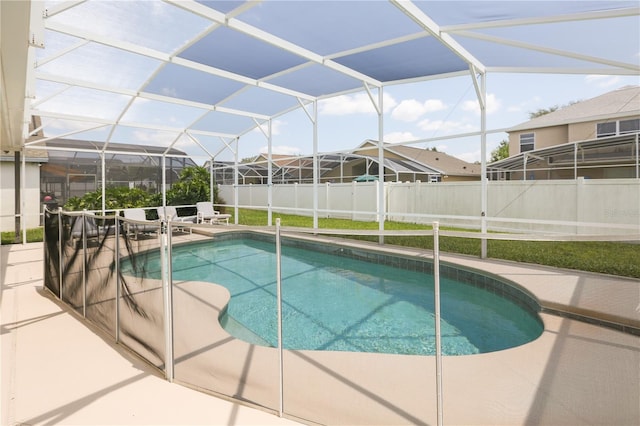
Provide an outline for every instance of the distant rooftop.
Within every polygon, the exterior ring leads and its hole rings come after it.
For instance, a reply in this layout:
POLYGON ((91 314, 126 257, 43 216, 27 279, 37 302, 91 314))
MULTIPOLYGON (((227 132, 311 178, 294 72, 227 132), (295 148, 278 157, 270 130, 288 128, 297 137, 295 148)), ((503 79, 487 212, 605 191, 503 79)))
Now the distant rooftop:
POLYGON ((640 115, 640 86, 626 86, 587 100, 584 100, 533 119, 510 128, 509 131, 515 131, 560 125, 579 122, 590 121, 600 118, 616 116, 629 116, 640 115))

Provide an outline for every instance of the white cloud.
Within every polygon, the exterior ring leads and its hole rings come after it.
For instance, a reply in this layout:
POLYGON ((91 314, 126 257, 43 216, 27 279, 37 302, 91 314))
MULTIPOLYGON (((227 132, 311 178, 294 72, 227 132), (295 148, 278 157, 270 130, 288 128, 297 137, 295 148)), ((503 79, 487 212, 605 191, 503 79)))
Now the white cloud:
POLYGON ((144 129, 141 129, 132 131, 132 135, 135 141, 144 144, 150 144, 161 146, 167 146, 171 144, 177 137, 177 133, 168 132, 160 131, 156 131, 144 129))
POLYGON ((402 121, 409 122, 415 121, 426 113, 433 112, 446 109, 446 105, 441 100, 435 99, 430 99, 422 103, 414 99, 407 99, 409 100, 404 100, 392 110, 392 118, 402 121))
POLYGON ((476 151, 467 152, 459 154, 454 154, 453 156, 469 163, 473 163, 477 161, 479 162, 481 158, 481 154, 480 150, 474 150, 476 151))
MULTIPOLYGON (((50 136, 54 134, 59 134, 72 132, 87 131, 93 127, 96 127, 100 125, 99 123, 91 123, 83 121, 62 120, 52 119, 47 117, 43 117, 42 120, 43 128, 45 135, 50 136), (51 130, 56 130, 60 132, 56 132, 46 133, 51 130)), ((107 128, 108 129, 111 127, 106 125, 103 129, 107 128)))
POLYGON ((427 113, 432 112, 439 111, 447 108, 446 104, 442 101, 438 99, 430 99, 426 101, 423 103, 427 113))
POLYGON ((449 120, 445 121, 441 120, 434 120, 426 119, 418 122, 418 127, 422 130, 428 132, 451 133, 461 133, 470 131, 474 130, 474 127, 466 123, 458 121, 453 121, 449 120))
POLYGON ((389 143, 393 143, 409 141, 420 139, 414 135, 410 132, 392 132, 384 135, 384 141, 389 143))
MULTIPOLYGON (((272 120, 271 128, 272 132, 272 136, 278 135, 282 133, 281 130, 287 125, 287 121, 277 120, 272 120)), ((264 123, 259 126, 260 128, 256 127, 253 131, 260 134, 268 134, 268 123, 264 123), (262 130, 261 132, 260 127, 262 130)))
MULTIPOLYGON (((281 145, 273 145, 272 148, 272 153, 280 155, 289 155, 294 156, 301 155, 301 149, 296 147, 291 146, 281 145)), ((268 146, 263 146, 259 152, 263 154, 268 153, 268 146)))
POLYGON ((165 96, 177 98, 177 92, 175 88, 171 87, 165 87, 161 89, 162 96, 163 95, 165 96))
MULTIPOLYGON (((495 97, 495 94, 487 94, 486 101, 486 113, 491 114, 499 110, 501 106, 501 101, 495 97)), ((462 109, 466 111, 472 111, 476 113, 476 114, 480 114, 480 109, 479 104, 477 100, 471 100, 463 102, 462 109)))
MULTIPOLYGON (((368 94, 363 93, 352 95, 342 95, 320 101, 319 104, 319 113, 327 115, 371 114, 375 114, 376 111, 368 94)), ((390 94, 383 94, 383 104, 385 113, 393 108, 398 104, 390 94)))
POLYGON ((619 76, 594 75, 589 75, 585 77, 585 81, 589 84, 600 88, 604 88, 604 89, 619 85, 621 80, 619 76))

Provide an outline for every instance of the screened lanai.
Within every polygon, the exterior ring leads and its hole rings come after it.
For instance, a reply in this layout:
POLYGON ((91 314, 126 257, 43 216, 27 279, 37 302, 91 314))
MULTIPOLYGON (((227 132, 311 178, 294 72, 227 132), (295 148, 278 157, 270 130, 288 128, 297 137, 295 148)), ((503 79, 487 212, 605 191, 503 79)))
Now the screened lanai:
POLYGON ((569 143, 522 153, 491 164, 489 168, 489 177, 494 180, 560 179, 595 178, 640 178, 640 142, 638 132, 620 136, 615 136, 569 143))
MULTIPOLYGON (((640 8, 635 1, 483 2, 407 1, 353 1, 331 2, 282 1, 165 1, 30 1, 2 3, 3 126, 2 150, 24 153, 30 149, 42 149, 53 137, 116 143, 145 144, 163 148, 166 156, 173 147, 185 152, 200 164, 213 164, 225 156, 235 168, 234 183, 241 182, 239 149, 248 133, 259 129, 268 148, 266 174, 269 185, 273 177, 272 147, 274 119, 298 109, 311 129, 304 142, 311 157, 311 180, 320 183, 322 152, 319 146, 318 102, 349 93, 365 93, 377 114, 378 164, 384 164, 384 90, 390 86, 462 76, 472 82, 480 112, 477 129, 463 135, 476 138, 482 152, 482 175, 486 177, 486 136, 497 130, 486 128, 486 75, 493 73, 595 74, 633 76, 640 74, 638 39, 640 8), (32 116, 41 116, 42 124, 36 128, 28 127, 32 116)), ((486 210, 486 188, 477 214, 484 217, 486 210)), ((384 191, 380 189, 378 210, 383 211, 384 191)), ((422 139, 402 142, 409 145, 426 141, 422 139)))
POLYGON ((41 192, 53 196, 60 205, 73 197, 81 197, 87 192, 95 191, 104 185, 110 187, 135 187, 154 192, 162 188, 163 184, 170 185, 177 181, 182 168, 196 165, 185 153, 176 149, 167 150, 161 147, 115 143, 111 143, 108 147, 102 142, 67 139, 53 139, 46 142, 48 158, 40 167, 41 192), (162 169, 165 173, 163 178, 162 169))
MULTIPOLYGON (((377 145, 377 182, 361 182, 375 208, 363 220, 377 220, 381 231, 394 216, 414 219, 438 197, 448 203, 437 217, 460 218, 451 201, 472 206, 465 218, 482 223, 482 233, 465 238, 488 238, 487 219, 509 232, 517 223, 532 227, 546 221, 511 214, 524 192, 545 214, 552 201, 569 199, 563 191, 550 198, 547 186, 513 186, 515 196, 502 189, 496 211, 487 209, 487 135, 505 130, 487 126, 487 76, 493 73, 519 73, 640 76, 640 8, 637 1, 145 1, 1 1, 2 150, 15 153, 15 167, 23 169, 28 151, 45 149, 51 140, 93 141, 97 153, 107 154, 119 144, 154 147, 161 168, 180 150, 198 164, 207 164, 212 172, 223 161, 233 183, 227 197, 237 221, 241 175, 250 172, 242 162, 241 147, 257 132, 267 147, 266 164, 255 175, 266 178, 262 208, 271 210, 299 200, 275 185, 278 167, 286 177, 304 170, 313 182, 300 197, 310 199, 316 229, 322 201, 357 202, 358 198, 327 185, 321 197, 323 160, 344 159, 337 150, 323 150, 320 104, 343 95, 362 94, 375 112, 370 137, 377 145), (467 81, 478 110, 477 125, 461 134, 447 134, 446 139, 473 138, 480 151, 482 183, 460 196, 408 197, 402 183, 385 192, 385 168, 396 160, 385 158, 385 92, 394 86, 452 79, 467 81), (306 158, 302 168, 281 168, 274 159, 275 120, 296 111, 309 130, 301 139, 306 158), (42 123, 30 127, 35 115, 42 123)), ((368 353, 330 363, 300 351, 286 351, 239 341, 222 332, 210 335, 211 326, 218 327, 229 293, 192 277, 171 277, 197 255, 173 252, 173 221, 148 221, 120 216, 95 218, 86 213, 58 211, 45 221, 45 271, 47 288, 74 311, 103 329, 103 340, 114 339, 182 383, 317 424, 436 424, 435 409, 426 406, 435 398, 439 366, 426 370, 419 356, 389 356, 389 369, 368 353), (335 384, 350 391, 345 394, 335 392, 335 384), (343 414, 364 415, 354 421, 343 414)), ((590 284, 595 278, 565 274, 532 274, 520 265, 474 277, 478 263, 465 259, 459 274, 503 294, 512 290, 502 278, 520 280, 525 298, 517 301, 537 313, 539 300, 546 303, 546 319, 575 302, 577 307, 552 320, 538 343, 542 353, 520 346, 493 354, 454 358, 444 364, 453 379, 445 389, 465 405, 447 399, 451 423, 530 424, 637 419, 637 389, 627 369, 637 358, 632 339, 620 332, 635 311, 624 291, 612 290, 615 282, 599 293, 584 292, 574 284, 590 284), (611 313, 592 317, 593 305, 577 305, 577 298, 599 306, 611 301, 611 313), (619 326, 611 336, 599 328, 583 332, 581 327, 601 327, 600 320, 619 326), (541 294, 528 289, 527 284, 546 288, 541 294), (603 352, 605 344, 616 352, 603 352)), ((50 415, 64 419, 80 405, 104 402, 113 390, 127 389, 127 399, 134 402, 129 384, 148 373, 140 369, 130 381, 117 375, 108 386, 77 394, 68 404, 51 403, 34 417, 15 417, 28 424, 50 415)), ((607 206, 597 212, 625 221, 617 227, 624 239, 638 239, 635 223, 627 223, 638 203, 631 207, 607 206)), ((392 262, 426 270, 430 259, 398 252, 392 262)), ((175 233, 176 241, 202 242, 208 237, 183 223, 175 233)), ((347 246, 339 251, 340 259, 371 254, 370 245, 364 250, 347 246)), ((572 225, 590 220, 557 210, 555 220, 572 225)), ((237 269, 258 271, 256 257, 243 256, 237 269)), ((49 313, 33 315, 41 325, 64 316, 49 313)), ((351 210, 336 203, 330 208, 364 216, 359 206, 351 210)), ((605 204, 609 188, 598 188, 596 203, 605 204)), ((637 194, 638 181, 628 183, 625 194, 637 194)), ((12 323, 7 338, 27 328, 12 323)), ((420 145, 433 139, 403 140, 404 145, 420 145)), ((234 409, 225 420, 228 424, 240 422, 234 409)), ((435 231, 412 232, 417 237, 438 236, 435 231)), ((209 233, 216 224, 193 224, 209 233)), ((28 211, 22 194, 20 215, 28 211)), ((327 251, 336 252, 336 245, 328 240, 327 251)), ((15 187, 25 193, 25 178, 15 187)), ((439 261, 436 242, 432 265, 439 261)), ((92 382, 88 369, 81 382, 92 382)), ((44 387, 40 393, 63 393, 44 387)), ((334 318, 354 309, 344 308, 334 318)))
MULTIPOLYGON (((340 154, 321 154, 317 156, 318 183, 348 182, 364 178, 369 176, 379 178, 377 158, 373 158, 363 155, 348 153, 340 154), (356 174, 344 171, 346 166, 350 170, 354 169, 361 171, 356 174)), ((231 162, 216 162, 213 166, 214 181, 219 184, 228 185, 234 185, 236 170, 239 177, 239 183, 244 185, 250 183, 267 184, 269 180, 268 168, 269 158, 259 161, 254 161, 249 164, 241 164, 237 165, 231 162)), ((272 183, 314 183, 314 157, 309 156, 285 157, 272 161, 272 183)), ((402 178, 420 179, 427 181, 440 178, 443 173, 437 169, 429 167, 417 161, 408 159, 396 159, 384 158, 384 176, 386 181, 398 181, 402 178)))

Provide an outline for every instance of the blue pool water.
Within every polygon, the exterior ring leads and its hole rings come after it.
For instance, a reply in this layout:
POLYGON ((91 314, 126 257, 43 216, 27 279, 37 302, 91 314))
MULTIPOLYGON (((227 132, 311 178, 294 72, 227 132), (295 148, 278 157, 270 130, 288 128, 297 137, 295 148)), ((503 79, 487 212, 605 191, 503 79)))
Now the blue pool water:
MULTIPOLYGON (((434 317, 434 288, 432 275, 285 245, 282 249, 283 344, 287 349, 331 350, 410 354, 435 354, 434 317)), ((173 249, 173 279, 207 281, 225 286, 232 295, 226 314, 220 321, 230 334, 253 343, 277 346, 276 285, 274 243, 248 239, 229 240, 178 246, 173 249)), ((441 277, 441 325, 443 354, 454 355, 490 352, 524 344, 538 337, 542 331, 542 324, 537 315, 512 301, 484 289, 441 277)))

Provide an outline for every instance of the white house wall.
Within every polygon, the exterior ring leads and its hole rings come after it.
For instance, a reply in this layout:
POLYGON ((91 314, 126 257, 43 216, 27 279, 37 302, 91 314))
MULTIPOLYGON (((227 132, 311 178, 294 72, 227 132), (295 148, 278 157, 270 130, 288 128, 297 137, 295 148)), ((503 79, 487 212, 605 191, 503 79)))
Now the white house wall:
MULTIPOLYGON (((0 231, 5 232, 15 230, 15 171, 13 162, 0 162, 0 231)), ((33 163, 26 163, 25 175, 26 179, 25 190, 25 215, 27 228, 34 228, 39 226, 40 222, 41 207, 40 198, 39 164, 33 163)))
MULTIPOLYGON (((488 218, 489 229, 498 231, 553 232, 587 234, 624 234, 640 232, 640 181, 633 179, 588 180, 580 178, 574 181, 491 181, 488 185, 488 218), (575 221, 583 224, 577 227, 575 221)), ((431 223, 437 219, 442 225, 457 226, 478 229, 480 221, 480 182, 457 182, 453 183, 385 183, 387 220, 417 223, 431 223)), ((360 220, 374 220, 377 200, 376 182, 363 183, 325 184, 319 186, 318 199, 319 217, 327 217, 360 220)), ((311 216, 313 207, 313 185, 274 185, 273 211, 292 214, 298 209, 297 214, 311 216)), ((267 185, 252 185, 239 187, 239 207, 266 208, 267 185)), ((233 205, 233 186, 222 185, 219 192, 229 205, 233 205)))

